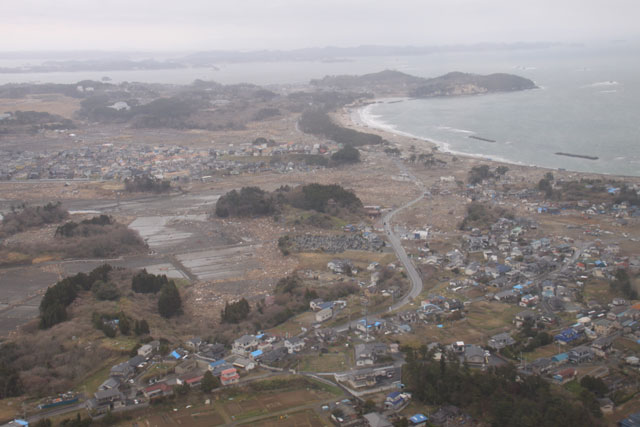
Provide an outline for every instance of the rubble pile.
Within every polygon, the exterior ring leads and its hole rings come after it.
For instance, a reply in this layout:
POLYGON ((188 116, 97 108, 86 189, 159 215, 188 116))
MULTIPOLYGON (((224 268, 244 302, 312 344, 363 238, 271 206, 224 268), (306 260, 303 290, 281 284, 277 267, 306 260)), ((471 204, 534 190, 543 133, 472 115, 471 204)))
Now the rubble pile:
POLYGON ((330 253, 336 253, 343 252, 347 250, 356 250, 379 251, 384 246, 384 242, 377 236, 370 238, 365 237, 360 234, 353 234, 351 235, 299 235, 290 237, 291 249, 296 252, 304 252, 320 250, 330 253))

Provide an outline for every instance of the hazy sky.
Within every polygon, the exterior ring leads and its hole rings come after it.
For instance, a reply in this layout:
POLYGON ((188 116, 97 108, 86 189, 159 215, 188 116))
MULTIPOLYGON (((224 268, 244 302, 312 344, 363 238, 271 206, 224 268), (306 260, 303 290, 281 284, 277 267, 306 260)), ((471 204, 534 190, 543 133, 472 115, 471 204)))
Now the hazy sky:
POLYGON ((343 0, 13 0, 0 0, 0 51, 97 49, 102 50, 133 50, 284 49, 320 46, 354 46, 362 44, 395 45, 423 45, 484 42, 549 41, 566 42, 639 38, 640 0, 343 0))

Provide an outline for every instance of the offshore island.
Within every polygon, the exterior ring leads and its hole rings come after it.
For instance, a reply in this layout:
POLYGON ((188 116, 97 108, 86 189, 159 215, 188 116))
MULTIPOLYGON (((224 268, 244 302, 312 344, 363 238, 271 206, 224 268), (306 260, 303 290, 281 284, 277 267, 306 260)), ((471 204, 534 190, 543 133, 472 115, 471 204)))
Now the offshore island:
POLYGON ((109 425, 367 425, 384 422, 400 425, 514 425, 527 412, 533 425, 608 425, 637 411, 639 367, 640 179, 507 164, 443 152, 427 141, 368 127, 358 116, 362 107, 385 98, 466 96, 537 89, 533 81, 509 74, 476 75, 457 72, 426 79, 390 70, 361 76, 328 76, 301 86, 263 87, 250 84, 226 85, 201 80, 185 86, 83 80, 74 84, 13 84, 0 86, 0 315, 1 421, 22 418, 35 425, 81 422, 109 425))

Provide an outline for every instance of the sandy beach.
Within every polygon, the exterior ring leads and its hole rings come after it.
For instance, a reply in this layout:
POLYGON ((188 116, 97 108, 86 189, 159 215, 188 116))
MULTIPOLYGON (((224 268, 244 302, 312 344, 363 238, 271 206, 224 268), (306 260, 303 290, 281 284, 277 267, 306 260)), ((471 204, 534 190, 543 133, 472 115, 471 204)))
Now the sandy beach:
POLYGON ((577 179, 584 178, 609 180, 613 179, 631 184, 640 184, 640 177, 583 172, 558 169, 552 169, 539 166, 510 162, 502 159, 490 158, 483 156, 449 151, 447 144, 417 137, 397 130, 390 126, 382 125, 367 113, 367 106, 377 103, 387 102, 409 101, 411 98, 378 98, 363 104, 348 106, 337 112, 332 114, 333 119, 343 126, 360 131, 379 135, 399 148, 402 152, 415 150, 416 153, 435 153, 439 159, 443 160, 456 168, 450 168, 449 172, 458 177, 465 177, 468 170, 475 165, 486 164, 495 167, 503 165, 508 167, 512 170, 518 171, 521 180, 526 181, 537 182, 546 172, 552 172, 555 176, 567 179, 577 179))

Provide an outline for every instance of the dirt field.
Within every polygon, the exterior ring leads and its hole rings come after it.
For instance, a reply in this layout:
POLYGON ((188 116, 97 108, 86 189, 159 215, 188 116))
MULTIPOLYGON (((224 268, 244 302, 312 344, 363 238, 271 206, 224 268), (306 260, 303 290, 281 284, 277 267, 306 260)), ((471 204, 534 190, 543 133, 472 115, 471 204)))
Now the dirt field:
POLYGON ((29 95, 24 98, 0 98, 0 111, 30 111, 45 112, 58 115, 72 120, 74 112, 80 108, 80 99, 73 98, 58 94, 39 94, 37 95, 29 95))
POLYGON ((210 404, 205 404, 204 397, 190 396, 186 401, 166 403, 159 407, 149 408, 133 419, 119 424, 121 426, 147 426, 151 427, 192 426, 201 427, 227 424, 234 422, 244 425, 260 425, 269 426, 274 424, 292 426, 320 426, 325 425, 308 405, 314 406, 314 402, 320 403, 332 397, 330 393, 323 391, 303 390, 278 391, 230 397, 226 400, 216 400, 212 398, 210 404), (289 409, 295 410, 291 415, 285 412, 289 409), (296 412, 297 407, 304 407, 296 412), (275 414, 271 418, 268 414, 275 414))
POLYGON ((287 414, 283 416, 277 416, 265 421, 253 422, 249 424, 243 424, 248 425, 266 427, 286 426, 289 427, 318 427, 332 425, 322 421, 314 411, 310 410, 302 411, 291 414, 287 414))

